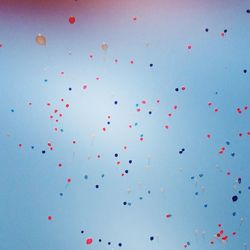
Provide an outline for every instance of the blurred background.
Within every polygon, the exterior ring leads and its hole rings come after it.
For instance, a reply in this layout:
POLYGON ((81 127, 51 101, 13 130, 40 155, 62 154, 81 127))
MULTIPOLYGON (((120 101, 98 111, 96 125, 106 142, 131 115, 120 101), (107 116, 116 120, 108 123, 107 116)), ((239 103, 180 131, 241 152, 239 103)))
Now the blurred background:
POLYGON ((249 236, 250 186, 249 160, 250 156, 249 72, 250 68, 250 1, 212 0, 197 1, 149 0, 104 1, 90 0, 37 1, 0 0, 0 139, 0 171, 0 250, 54 250, 107 249, 142 250, 215 249, 246 250, 250 248, 249 236))

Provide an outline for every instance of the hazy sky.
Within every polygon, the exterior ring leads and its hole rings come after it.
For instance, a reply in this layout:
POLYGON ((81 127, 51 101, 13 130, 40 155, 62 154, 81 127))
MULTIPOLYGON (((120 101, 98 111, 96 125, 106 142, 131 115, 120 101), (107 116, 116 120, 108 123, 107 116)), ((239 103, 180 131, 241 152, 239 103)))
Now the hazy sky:
POLYGON ((1 159, 0 168, 0 250, 79 250, 83 249, 104 250, 177 250, 181 249, 200 250, 214 249, 245 250, 250 249, 250 173, 249 168, 250 152, 250 1, 171 0, 81 1, 34 1, 0 0, 0 122, 0 155, 1 159))

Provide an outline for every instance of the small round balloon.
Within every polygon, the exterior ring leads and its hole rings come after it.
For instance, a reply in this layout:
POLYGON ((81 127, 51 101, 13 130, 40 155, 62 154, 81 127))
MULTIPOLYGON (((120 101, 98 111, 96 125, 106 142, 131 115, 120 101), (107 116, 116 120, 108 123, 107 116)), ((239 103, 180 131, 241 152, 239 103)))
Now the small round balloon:
POLYGON ((101 49, 104 51, 107 51, 108 49, 108 44, 105 42, 104 41, 101 45, 101 49))
POLYGON ((46 45, 46 40, 45 36, 41 35, 43 34, 38 34, 36 37, 36 43, 40 45, 46 45))
POLYGON ((69 18, 69 22, 70 24, 74 24, 76 20, 74 16, 70 16, 69 18))

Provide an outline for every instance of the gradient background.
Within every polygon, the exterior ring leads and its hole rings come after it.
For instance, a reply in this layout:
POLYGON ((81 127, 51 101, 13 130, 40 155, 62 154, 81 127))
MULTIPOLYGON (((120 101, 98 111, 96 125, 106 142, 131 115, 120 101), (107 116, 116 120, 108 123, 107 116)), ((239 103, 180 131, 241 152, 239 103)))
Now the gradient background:
POLYGON ((250 15, 246 11, 250 6, 250 1, 214 0, 203 0, 176 1, 172 0, 76 1, 36 1, 0 0, 0 101, 1 129, 0 162, 0 250, 76 250, 80 249, 169 250, 184 249, 184 244, 191 243, 186 249, 229 249, 234 250, 249 249, 250 179, 250 138, 247 134, 250 129, 249 110, 243 110, 245 105, 250 105, 250 15), (218 231, 219 222, 229 238, 224 244, 214 236, 218 231), (47 39, 47 46, 36 45, 35 36, 41 32, 47 39), (55 108, 64 115, 57 123, 49 118, 55 108), (106 53, 100 49, 101 42, 107 42, 109 47, 106 53), (68 19, 72 15, 76 17, 75 25, 69 24, 68 19), (91 236, 94 241, 92 245, 86 245, 85 240, 91 236), (240 198, 234 204, 231 198, 235 193, 240 198), (174 88, 184 86, 188 89, 176 92, 174 88), (217 153, 223 145, 226 149, 222 155, 217 153), (47 142, 52 142, 53 150, 49 150, 47 142), (237 177, 242 177, 242 184, 237 184, 237 177), (242 110, 242 115, 235 112, 239 106, 242 110), (144 142, 139 141, 140 134, 144 134, 144 142), (131 202, 131 206, 123 205, 124 201, 131 202), (185 148, 185 153, 179 154, 180 148, 185 148), (86 91, 81 88, 85 84, 89 85, 86 91), (121 176, 125 169, 129 170, 128 174, 121 176), (227 29, 224 38, 219 34, 227 29), (136 103, 142 109, 137 113, 136 103), (72 178, 71 184, 67 184, 67 178, 72 178), (70 109, 65 108, 66 103, 70 103, 70 109), (166 219, 168 213, 172 214, 172 218, 166 219), (46 218, 50 215, 54 218, 50 221, 46 218), (193 49, 186 49, 190 43, 193 49), (176 111, 172 110, 174 105, 178 107, 176 111), (107 125, 109 114, 111 124, 107 125), (118 159, 122 164, 116 166, 118 159), (169 129, 163 128, 168 123, 169 129), (245 75, 243 69, 249 70, 245 75), (54 132, 56 126, 60 131, 54 132), (114 153, 120 154, 116 159, 114 153), (64 164, 60 169, 58 163, 64 164), (214 104, 209 108, 210 101, 214 104), (220 110, 214 113, 216 107, 220 110), (211 133, 211 139, 206 138, 211 133), (232 237, 234 231, 238 234, 232 237), (144 106, 142 100, 147 102, 144 106))

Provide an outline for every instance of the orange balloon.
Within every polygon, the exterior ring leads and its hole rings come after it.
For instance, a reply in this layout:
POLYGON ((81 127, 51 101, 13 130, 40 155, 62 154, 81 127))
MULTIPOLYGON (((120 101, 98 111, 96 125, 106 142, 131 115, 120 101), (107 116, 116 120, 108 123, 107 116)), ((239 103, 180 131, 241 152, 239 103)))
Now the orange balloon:
POLYGON ((45 36, 41 35, 43 34, 38 34, 36 37, 36 43, 40 45, 46 45, 46 40, 45 36))
POLYGON ((108 44, 104 42, 101 44, 101 49, 105 51, 109 50, 108 49, 108 44))

